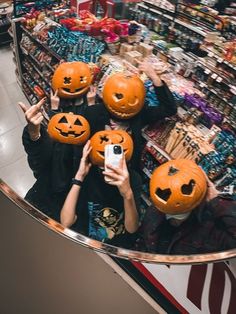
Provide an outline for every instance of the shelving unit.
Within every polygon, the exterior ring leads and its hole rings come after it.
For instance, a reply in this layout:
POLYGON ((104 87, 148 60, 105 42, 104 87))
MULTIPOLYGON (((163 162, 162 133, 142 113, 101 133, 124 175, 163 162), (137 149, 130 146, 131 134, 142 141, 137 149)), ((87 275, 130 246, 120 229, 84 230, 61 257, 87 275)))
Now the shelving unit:
POLYGON ((10 14, 11 16, 11 9, 10 5, 6 4, 0 4, 0 46, 2 46, 10 43, 11 41, 12 43, 12 38, 9 33, 8 31, 11 25, 10 14))

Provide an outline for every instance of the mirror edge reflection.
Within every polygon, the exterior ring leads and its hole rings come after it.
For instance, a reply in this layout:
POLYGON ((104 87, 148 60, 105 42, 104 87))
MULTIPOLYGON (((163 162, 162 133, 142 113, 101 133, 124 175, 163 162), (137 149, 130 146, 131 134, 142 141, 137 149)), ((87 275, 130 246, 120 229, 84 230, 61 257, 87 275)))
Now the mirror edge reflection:
POLYGON ((60 235, 65 237, 69 240, 98 252, 104 253, 116 257, 140 262, 162 264, 177 264, 181 265, 192 264, 199 264, 227 260, 236 257, 236 249, 216 253, 189 255, 164 255, 140 252, 113 246, 87 237, 72 230, 64 227, 58 222, 50 218, 34 207, 17 194, 15 191, 0 178, 0 191, 18 207, 33 218, 38 222, 60 235))

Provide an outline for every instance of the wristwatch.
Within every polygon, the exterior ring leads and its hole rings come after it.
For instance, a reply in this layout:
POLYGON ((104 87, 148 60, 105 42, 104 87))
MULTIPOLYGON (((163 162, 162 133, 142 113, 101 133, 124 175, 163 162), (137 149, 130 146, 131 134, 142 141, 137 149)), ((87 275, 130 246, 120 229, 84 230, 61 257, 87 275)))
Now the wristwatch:
POLYGON ((77 178, 72 178, 72 186, 74 184, 79 186, 83 186, 82 185, 83 182, 79 180, 75 179, 77 178))

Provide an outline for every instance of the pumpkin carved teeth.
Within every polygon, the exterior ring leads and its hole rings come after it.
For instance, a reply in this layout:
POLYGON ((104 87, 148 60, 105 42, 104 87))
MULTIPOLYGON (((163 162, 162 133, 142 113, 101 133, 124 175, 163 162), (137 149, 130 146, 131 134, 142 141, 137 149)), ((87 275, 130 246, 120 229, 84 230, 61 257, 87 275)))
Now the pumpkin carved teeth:
POLYGON ((86 131, 82 131, 79 133, 75 133, 75 131, 71 131, 65 132, 61 131, 58 127, 55 127, 56 129, 57 130, 61 133, 59 134, 65 137, 71 137, 71 136, 75 137, 75 138, 80 136, 84 134, 85 132, 86 131))

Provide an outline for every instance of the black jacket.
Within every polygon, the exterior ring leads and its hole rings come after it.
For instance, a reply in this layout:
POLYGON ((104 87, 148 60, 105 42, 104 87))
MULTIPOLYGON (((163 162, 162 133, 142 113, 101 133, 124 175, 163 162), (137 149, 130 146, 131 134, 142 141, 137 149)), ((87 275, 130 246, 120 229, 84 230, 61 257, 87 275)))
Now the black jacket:
POLYGON ((170 228, 164 214, 159 211, 153 206, 148 208, 139 231, 139 238, 136 244, 136 249, 152 253, 167 254, 197 254, 215 252, 236 248, 236 201, 226 200, 218 197, 206 203, 200 208, 193 210, 190 216, 178 227, 170 228), (165 233, 172 231, 171 235, 165 233))

